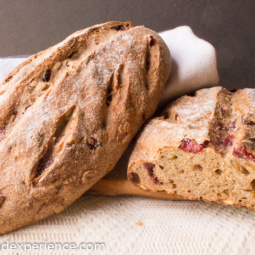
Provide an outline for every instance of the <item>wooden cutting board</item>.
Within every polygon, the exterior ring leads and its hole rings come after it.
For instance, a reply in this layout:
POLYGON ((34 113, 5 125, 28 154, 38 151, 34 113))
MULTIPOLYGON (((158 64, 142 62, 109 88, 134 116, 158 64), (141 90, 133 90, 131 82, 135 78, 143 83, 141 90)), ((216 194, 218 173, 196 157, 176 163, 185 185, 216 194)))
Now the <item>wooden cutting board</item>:
POLYGON ((131 195, 132 196, 141 196, 155 198, 159 199, 176 200, 185 200, 180 196, 167 194, 166 192, 148 192, 144 191, 130 183, 127 179, 127 172, 128 160, 134 146, 134 140, 129 146, 113 170, 109 173, 102 179, 95 184, 87 193, 95 195, 114 196, 122 195, 123 196, 131 195))

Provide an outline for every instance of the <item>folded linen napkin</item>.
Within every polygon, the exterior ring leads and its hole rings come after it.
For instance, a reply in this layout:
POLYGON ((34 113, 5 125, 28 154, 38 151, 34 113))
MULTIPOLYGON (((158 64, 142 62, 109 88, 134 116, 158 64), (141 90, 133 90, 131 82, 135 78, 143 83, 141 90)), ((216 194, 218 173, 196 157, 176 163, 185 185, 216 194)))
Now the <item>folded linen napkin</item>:
POLYGON ((161 104, 166 102, 173 98, 178 97, 201 88, 213 86, 217 85, 219 81, 219 77, 217 69, 216 53, 214 47, 208 42, 199 38, 195 35, 190 27, 186 26, 183 26, 160 33, 160 35, 164 40, 170 50, 173 60, 172 73, 165 87, 164 93, 161 100, 161 104))

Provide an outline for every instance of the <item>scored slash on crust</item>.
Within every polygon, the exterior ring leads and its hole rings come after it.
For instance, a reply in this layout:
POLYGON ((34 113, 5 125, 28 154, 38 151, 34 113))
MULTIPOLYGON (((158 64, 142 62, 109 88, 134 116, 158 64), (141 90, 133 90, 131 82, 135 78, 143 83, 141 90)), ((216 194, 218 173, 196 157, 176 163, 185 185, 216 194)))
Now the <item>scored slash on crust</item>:
POLYGON ((4 137, 5 133, 4 129, 0 127, 0 143, 1 141, 4 137))
POLYGON ((5 196, 1 194, 0 195, 0 207, 1 207, 5 200, 5 196))

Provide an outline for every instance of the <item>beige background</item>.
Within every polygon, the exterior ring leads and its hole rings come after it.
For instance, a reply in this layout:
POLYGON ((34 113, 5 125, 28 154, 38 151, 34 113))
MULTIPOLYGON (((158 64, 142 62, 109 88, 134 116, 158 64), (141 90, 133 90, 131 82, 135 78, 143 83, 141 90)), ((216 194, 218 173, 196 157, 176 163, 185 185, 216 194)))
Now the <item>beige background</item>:
POLYGON ((255 14, 255 1, 251 0, 212 0, 208 1, 204 0, 42 0, 0 0, 0 57, 13 55, 32 54, 44 49, 58 42, 73 32, 91 25, 112 20, 121 20, 119 21, 131 20, 134 25, 144 25, 157 31, 169 29, 181 25, 187 25, 191 26, 196 34, 212 43, 216 48, 218 55, 218 63, 221 80, 221 84, 228 88, 247 87, 254 87, 255 81, 255 14))

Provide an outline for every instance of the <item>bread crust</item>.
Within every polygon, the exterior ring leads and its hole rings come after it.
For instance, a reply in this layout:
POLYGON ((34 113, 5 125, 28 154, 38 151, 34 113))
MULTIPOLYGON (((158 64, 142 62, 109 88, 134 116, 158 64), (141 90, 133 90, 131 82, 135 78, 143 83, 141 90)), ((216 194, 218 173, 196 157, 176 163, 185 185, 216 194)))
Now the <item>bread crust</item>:
POLYGON ((198 90, 194 97, 186 96, 179 98, 168 106, 161 117, 153 119, 146 125, 139 138, 129 161, 128 178, 133 184, 145 190, 158 191, 166 191, 170 194, 175 194, 191 200, 201 200, 233 205, 237 207, 244 206, 251 209, 255 208, 255 132, 255 89, 245 89, 232 93, 221 87, 198 90))
POLYGON ((0 234, 10 231, 60 212, 78 198, 96 182, 112 169, 139 128, 155 111, 171 68, 171 59, 169 51, 161 38, 153 31, 143 27, 131 27, 130 22, 117 22, 114 21, 94 26, 77 32, 69 36, 62 42, 48 49, 30 57, 10 73, 0 85, 0 230, 0 234))

